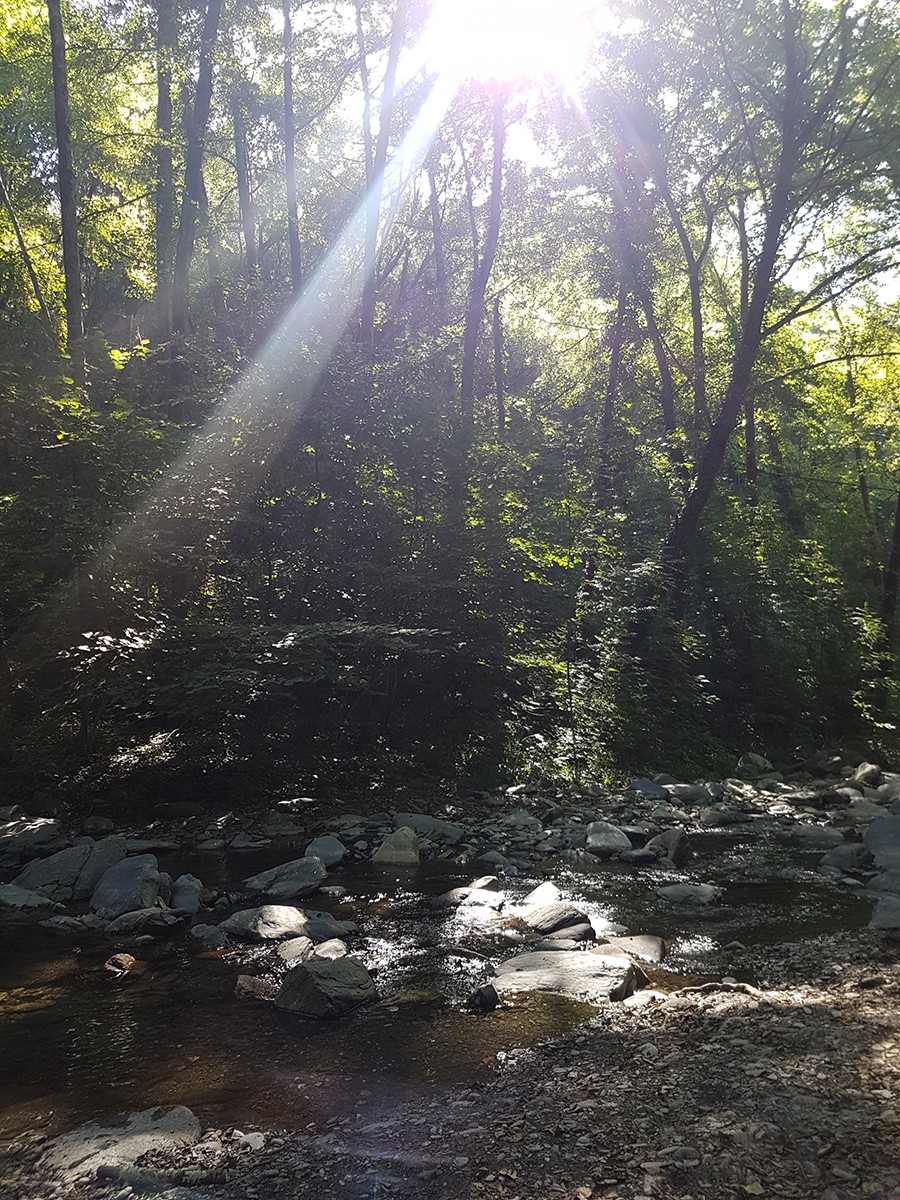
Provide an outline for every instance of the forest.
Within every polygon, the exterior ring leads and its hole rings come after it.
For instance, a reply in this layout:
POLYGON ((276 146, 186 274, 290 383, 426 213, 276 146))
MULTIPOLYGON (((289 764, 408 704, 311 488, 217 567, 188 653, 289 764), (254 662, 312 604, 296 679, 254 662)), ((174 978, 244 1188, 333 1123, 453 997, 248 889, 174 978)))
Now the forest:
POLYGON ((900 9, 890 0, 532 0, 488 6, 453 0, 287 0, 258 8, 232 0, 0 0, 0 746, 8 795, 56 790, 242 797, 410 782, 482 788, 513 779, 615 780, 630 772, 727 772, 744 751, 786 758, 839 742, 896 757, 900 556, 900 9))

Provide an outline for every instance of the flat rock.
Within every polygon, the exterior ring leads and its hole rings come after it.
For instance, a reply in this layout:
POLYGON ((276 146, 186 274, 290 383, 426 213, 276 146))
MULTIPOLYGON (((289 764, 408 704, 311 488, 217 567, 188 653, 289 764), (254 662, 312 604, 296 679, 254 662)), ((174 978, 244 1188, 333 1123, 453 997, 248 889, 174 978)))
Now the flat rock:
POLYGON ((831 866, 843 871, 852 871, 862 869, 871 859, 871 855, 863 843, 844 842, 827 850, 820 861, 820 866, 831 866))
POLYGON ((634 778, 628 786, 628 790, 652 801, 665 801, 669 799, 669 793, 661 784, 647 778, 634 778))
POLYGON ((58 821, 54 819, 22 816, 11 819, 0 823, 0 854, 11 854, 27 858, 43 853, 48 853, 62 845, 64 841, 58 821))
POLYGON ((148 934, 156 936, 172 932, 184 925, 184 917, 168 909, 153 908, 126 912, 110 922, 103 931, 109 937, 148 934))
POLYGON ((81 1175, 95 1176, 99 1166, 128 1166, 141 1156, 152 1151, 167 1150, 196 1143, 200 1134, 200 1120, 189 1110, 181 1105, 170 1108, 159 1107, 88 1123, 51 1141, 39 1161, 40 1167, 67 1183, 81 1175))
POLYGON ((529 927, 542 934, 548 934, 561 928, 589 923, 589 919, 585 913, 574 905, 562 901, 530 909, 523 914, 523 919, 529 927))
POLYGON ((308 922, 304 911, 293 906, 277 905, 264 905, 264 906, 241 910, 233 914, 218 926, 222 932, 240 939, 255 942, 282 940, 299 936, 307 936, 308 922))
POLYGON ((306 895, 316 891, 325 878, 327 873, 323 861, 316 856, 309 856, 293 860, 259 873, 244 880, 245 887, 252 892, 258 892, 277 899, 290 899, 306 895))
POLYGON ((333 959, 316 957, 290 969, 284 977, 274 1001, 277 1008, 304 1016, 320 1019, 338 1017, 375 998, 377 993, 373 979, 362 963, 348 956, 333 959))
POLYGON ((614 999, 622 999, 634 989, 635 975, 634 968, 626 958, 594 951, 567 950, 563 951, 538 951, 515 956, 500 965, 491 983, 498 995, 502 996, 525 991, 542 991, 570 996, 600 1005, 614 999))
POLYGON ((896 868, 879 874, 869 881, 868 887, 872 892, 893 894, 900 897, 900 868, 896 868))
POLYGON ((307 960, 313 956, 315 949, 313 941, 308 936, 296 936, 280 943, 277 948, 277 953, 282 960, 291 964, 307 960))
POLYGON ((20 873, 14 881, 18 886, 39 892, 58 902, 83 899, 91 896, 99 880, 108 869, 126 857, 125 838, 112 836, 96 842, 85 841, 44 858, 32 860, 20 873))
POLYGON ((683 904, 708 904, 720 899, 723 893, 722 889, 713 885, 686 882, 669 885, 656 889, 656 894, 670 903, 683 904))
POLYGON ((273 1000, 277 990, 277 984, 273 981, 265 978, 241 974, 236 981, 234 991, 235 997, 239 999, 254 999, 273 1000))
POLYGON ((316 957, 328 959, 335 959, 345 957, 349 952, 347 945, 340 938, 332 938, 315 946, 314 953, 316 957))
POLYGON ((637 935, 625 937, 613 937, 609 938, 610 943, 618 947, 631 956, 655 963, 662 962, 665 952, 663 940, 659 937, 652 935, 637 935))
POLYGON ((875 929, 886 929, 891 930, 900 929, 900 897, 888 896, 883 896, 877 903, 872 917, 869 923, 869 927, 875 929))
POLYGON ((689 840, 681 828, 672 827, 651 838, 644 849, 651 851, 655 854, 657 858, 666 857, 677 865, 682 865, 687 862, 692 855, 692 851, 689 840))
POLYGON ((98 881, 91 898, 89 907, 103 919, 114 920, 127 912, 153 908, 156 904, 163 880, 160 874, 155 856, 147 854, 121 860, 106 870, 98 881))
POLYGON ((336 867, 342 862, 348 853, 347 848, 338 838, 332 835, 324 835, 314 839, 306 848, 304 852, 306 857, 315 857, 321 860, 325 867, 329 869, 336 867))
POLYGON ((562 927, 551 932, 544 937, 543 941, 571 940, 577 942, 594 942, 597 937, 593 925, 586 921, 581 923, 562 927))
POLYGON ((418 837, 414 829, 410 827, 401 827, 388 836, 373 854, 371 860, 375 865, 388 865, 406 867, 415 867, 419 865, 420 857, 418 837))

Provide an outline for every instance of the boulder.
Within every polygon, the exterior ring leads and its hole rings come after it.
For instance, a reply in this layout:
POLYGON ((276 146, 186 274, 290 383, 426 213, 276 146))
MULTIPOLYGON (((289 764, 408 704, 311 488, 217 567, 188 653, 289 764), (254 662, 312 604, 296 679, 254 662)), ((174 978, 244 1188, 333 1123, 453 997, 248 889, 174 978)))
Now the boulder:
POLYGON ((171 908, 180 912, 194 915, 199 911, 201 903, 200 898, 204 888, 202 881, 192 874, 183 874, 173 881, 169 902, 171 908))
POLYGON ((869 799, 863 798, 858 798, 851 803, 846 811, 847 818, 857 824, 866 824, 889 815, 888 809, 883 805, 876 803, 869 799))
POLYGON ((58 821, 54 819, 24 816, 1 822, 0 827, 0 854, 17 855, 22 858, 30 858, 40 854, 50 853, 63 845, 64 841, 58 821))
POLYGON ((895 930, 900 929, 900 898, 892 896, 884 896, 878 901, 869 924, 869 928, 895 930))
POLYGON ((881 781, 882 775, 881 768, 875 764, 867 762, 861 762, 849 777, 848 782, 851 786, 861 785, 867 787, 876 787, 881 781))
POLYGON ((387 837, 373 855, 371 861, 377 865, 387 865, 405 867, 415 867, 419 865, 420 859, 418 839, 416 832, 410 827, 401 827, 387 837))
POLYGON ((125 1167, 150 1151, 167 1151, 196 1143, 200 1134, 200 1123, 196 1116, 184 1106, 160 1107, 88 1123, 51 1141, 39 1161, 39 1167, 51 1177, 69 1183, 79 1176, 96 1176, 99 1167, 125 1167))
POLYGON ((464 838, 464 829, 450 822, 422 814, 412 813, 396 813, 393 818, 393 823, 395 830, 405 827, 413 829, 418 835, 425 836, 448 845, 455 845, 464 838))
POLYGON ((539 951, 518 955, 502 963, 490 983, 500 997, 524 991, 542 991, 570 996, 597 1004, 622 999, 633 991, 636 978, 633 966, 624 956, 607 954, 594 950, 567 950, 563 951, 539 951))
POLYGON ((263 837, 255 835, 243 831, 234 836, 228 844, 228 848, 233 851, 251 851, 268 848, 271 844, 271 839, 267 837, 263 837))
POLYGON ((89 816, 81 823, 81 832, 85 835, 93 837, 101 837, 114 832, 115 828, 114 822, 110 818, 102 816, 89 816))
POLYGON ((15 884, 2 884, 0 888, 0 910, 11 912, 19 912, 50 907, 52 902, 49 898, 39 893, 25 889, 15 884))
POLYGON ((737 765, 739 773, 748 778, 755 778, 772 772, 774 768, 771 762, 761 755, 754 752, 748 752, 741 756, 737 765))
POLYGON ((273 1000, 278 986, 271 980, 241 973, 236 980, 234 991, 235 997, 239 999, 254 999, 273 1000))
POLYGON ((339 839, 332 835, 326 835, 315 838, 307 847, 304 852, 305 856, 318 858, 328 870, 335 867, 343 861, 347 854, 347 849, 339 839))
POLYGON ((678 904, 708 904, 720 899, 723 894, 723 890, 713 885, 686 882, 669 885, 656 889, 656 894, 668 902, 678 904))
POLYGON ((871 891, 877 893, 886 893, 895 895, 900 897, 900 866, 877 875, 869 882, 868 886, 871 891))
POLYGON ((623 937, 611 937, 609 942, 627 954, 654 963, 662 962, 665 952, 664 944, 662 939, 653 935, 638 935, 623 937))
POLYGON ((262 942, 280 940, 301 936, 307 936, 308 924, 305 912, 293 906, 275 905, 265 905, 236 912, 219 925, 220 931, 236 938, 253 942, 262 942))
POLYGON ((687 836, 682 829, 673 827, 664 831, 650 839, 644 849, 651 851, 655 854, 657 858, 664 857, 677 865, 682 865, 688 861, 692 854, 692 850, 687 836))
POLYGON ((161 879, 156 858, 150 853, 119 861, 104 872, 97 883, 90 901, 90 907, 99 916, 109 920, 114 920, 125 913, 155 907, 159 895, 161 879))
POLYGON ((825 849, 841 845, 845 840, 841 831, 834 828, 815 824, 798 824, 794 830, 795 836, 811 848, 825 849))
POLYGON ((522 902, 523 906, 541 906, 561 901, 562 893, 553 883, 546 881, 538 886, 525 896, 522 902))
POLYGON ((571 926, 590 924, 589 918, 582 910, 571 904, 564 902, 558 902, 540 906, 526 911, 523 915, 523 919, 528 926, 541 934, 548 934, 556 930, 571 926))
POLYGON ((277 1008, 304 1016, 320 1019, 340 1016, 375 998, 376 990, 372 977, 361 963, 349 956, 334 959, 314 958, 290 969, 284 977, 274 1001, 277 1008))
POLYGON ((281 942, 277 948, 277 953, 282 960, 290 964, 307 960, 313 956, 315 949, 313 941, 308 936, 297 936, 281 942))
POLYGON ((900 815, 890 815, 880 818, 869 825, 864 837, 864 844, 879 868, 886 869, 900 868, 900 815))
POLYGON ((336 959, 344 957, 349 953, 347 945, 341 939, 333 938, 321 943, 315 947, 314 953, 316 957, 328 959, 336 959))
MULTIPOLYGON (((45 858, 32 860, 15 878, 14 883, 18 887, 38 892, 57 902, 71 901, 74 886, 91 853, 93 843, 85 843, 67 848, 45 858)), ((120 858, 124 858, 124 845, 120 858)))
POLYGON ((543 938, 543 942, 566 941, 581 942, 596 941, 596 933, 592 925, 586 921, 575 925, 568 925, 552 931, 543 938))
POLYGON ((196 924, 190 930, 190 936, 197 941, 202 951, 210 951, 225 948, 228 944, 228 940, 217 926, 206 924, 196 924))
POLYGON ((356 922, 348 920, 339 920, 330 913, 317 910, 305 909, 307 926, 305 934, 315 942, 320 942, 334 938, 342 938, 356 932, 358 928, 356 922))
POLYGON ((610 858, 620 853, 630 851, 632 847, 631 839, 617 827, 605 821, 594 821, 587 826, 585 840, 586 849, 597 857, 604 858, 610 858))
POLYGON ((247 878, 244 882, 245 887, 252 892, 261 893, 276 899, 290 899, 306 895, 316 891, 327 875, 324 863, 319 857, 308 856, 285 863, 247 878))
POLYGON ((702 784, 695 784, 678 783, 666 786, 671 800, 675 800, 680 803, 709 805, 713 798, 709 790, 702 784))
POLYGON ((827 850, 820 861, 820 866, 834 867, 842 871, 853 871, 861 869, 867 865, 871 858, 870 854, 863 843, 856 843, 844 842, 827 850))

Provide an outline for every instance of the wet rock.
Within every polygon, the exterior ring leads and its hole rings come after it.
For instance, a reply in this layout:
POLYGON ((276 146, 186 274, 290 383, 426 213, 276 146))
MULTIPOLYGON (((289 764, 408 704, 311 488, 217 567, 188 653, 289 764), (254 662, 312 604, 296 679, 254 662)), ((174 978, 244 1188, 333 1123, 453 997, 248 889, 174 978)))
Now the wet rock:
POLYGON ((526 911, 523 915, 523 919, 528 926, 541 934, 547 934, 566 927, 590 923, 586 914, 574 905, 560 901, 543 905, 526 911))
POLYGON ((151 1151, 167 1151, 194 1144, 199 1140, 200 1122, 190 1110, 180 1105, 170 1108, 159 1107, 89 1123, 52 1140, 40 1159, 40 1168, 67 1184, 81 1175, 95 1175, 100 1166, 125 1166, 151 1151))
POLYGON ((630 850, 624 853, 619 856, 619 861, 629 865, 638 867, 655 865, 658 861, 658 855, 654 850, 648 847, 630 850))
POLYGON ((737 765, 739 773, 748 778, 757 778, 773 771, 773 764, 763 756, 753 752, 748 752, 741 756, 737 765))
POLYGON ((495 1010, 501 1003, 499 995, 492 984, 486 983, 475 990, 469 997, 466 1004, 473 1012, 484 1014, 495 1010))
POLYGON ((218 927, 207 924, 197 924, 190 929, 190 936, 195 939, 203 950, 209 951, 223 948, 228 945, 228 940, 218 927))
POLYGON ((90 901, 90 908, 101 917, 112 921, 128 912, 152 908, 156 903, 159 895, 161 879, 156 858, 150 853, 119 861, 104 872, 97 883, 90 901))
POLYGON ((653 852, 658 858, 665 857, 677 865, 682 865, 688 861, 692 854, 689 840, 683 830, 673 827, 662 832, 649 840, 645 849, 653 852))
POLYGON ((303 1016, 321 1019, 340 1016, 375 998, 377 993, 372 977, 361 963, 349 956, 333 959, 315 958, 290 969, 285 976, 275 997, 275 1007, 303 1016))
POLYGON ((278 956, 284 961, 291 964, 307 960, 312 957, 315 951, 315 946, 310 937, 300 936, 291 938, 280 943, 277 948, 278 956))
POLYGON ((543 941, 568 940, 579 942, 594 942, 597 936, 592 924, 585 921, 578 924, 565 926, 546 934, 543 941))
POLYGON ((525 991, 543 991, 570 996, 597 1004, 614 999, 622 999, 633 991, 636 978, 634 968, 626 958, 594 951, 575 950, 559 952, 535 952, 519 955, 501 964, 491 982, 499 997, 525 991))
POLYGON ((314 857, 320 859, 327 869, 335 868, 343 861, 348 852, 346 846, 336 837, 332 835, 324 835, 314 839, 306 848, 304 852, 306 857, 314 857))
MULTIPOLYGON (((33 859, 12 882, 18 887, 37 892, 54 901, 64 902, 72 899, 75 886, 84 867, 91 855, 93 843, 89 842, 69 847, 45 858, 33 859)), ((125 857, 124 841, 121 840, 121 852, 118 856, 119 860, 125 857)), ((89 889, 84 895, 91 895, 89 889)), ((114 864, 107 862, 107 867, 114 864)))
POLYGON ((354 921, 337 919, 330 913, 317 910, 306 909, 305 913, 307 926, 306 933, 314 942, 319 942, 333 938, 342 938, 356 932, 358 927, 354 921))
POLYGON ((332 960, 344 957, 349 953, 347 945, 340 939, 336 938, 332 938, 317 945, 314 949, 314 956, 332 960))
POLYGON ((235 985, 234 994, 237 999, 254 999, 273 1000, 278 987, 273 981, 263 978, 243 974, 238 976, 235 985))
POLYGON ((62 835, 59 823, 56 819, 23 816, 0 823, 0 854, 17 855, 21 858, 31 858, 38 855, 51 853, 62 846, 65 840, 62 835))
POLYGON ((118 953, 111 956, 102 966, 105 971, 117 977, 122 975, 139 973, 143 966, 134 956, 126 953, 118 953))
POLYGON ((594 821, 587 826, 585 840, 586 849, 599 858, 609 858, 621 853, 630 851, 632 847, 630 838, 617 827, 608 822, 600 821, 594 821))
POLYGON ((393 818, 393 823, 395 830, 405 827, 413 829, 419 835, 428 837, 448 845, 455 845, 464 838, 464 829, 450 822, 422 814, 412 813, 396 813, 393 818))
POLYGON ((889 871, 880 874, 871 879, 868 886, 871 891, 875 893, 887 893, 900 896, 900 866, 889 871))
POLYGON ((173 881, 169 901, 170 907, 183 913, 194 915, 199 911, 203 889, 203 884, 201 880, 191 874, 183 874, 173 881))
POLYGON ((2 884, 0 888, 0 910, 8 912, 22 912, 51 907, 53 902, 47 897, 14 884, 2 884))
POLYGON ((634 778, 629 784, 628 791, 636 793, 646 799, 654 801, 668 801, 669 793, 661 783, 645 778, 634 778))
POLYGON ((712 807, 708 807, 700 810, 698 814, 698 818, 701 825, 712 828, 728 826, 748 822, 751 818, 749 814, 740 809, 712 807))
POLYGON ((326 870, 322 860, 313 855, 288 862, 259 873, 244 880, 245 887, 252 892, 262 893, 276 899, 289 899, 306 895, 316 891, 326 877, 326 870))
POLYGON ((505 874, 516 873, 517 869, 505 855, 495 850, 491 850, 486 852, 478 854, 478 861, 492 865, 505 874))
POLYGON ((436 897, 432 902, 435 907, 445 907, 478 906, 499 909, 503 906, 504 900, 497 892, 486 889, 479 889, 468 887, 458 887, 436 897))
POLYGON ((106 925, 105 932, 108 937, 146 935, 157 936, 174 932, 183 926, 184 918, 171 910, 158 908, 148 908, 126 912, 106 925))
POLYGON ((280 940, 307 935, 308 924, 306 915, 302 910, 292 906, 278 905, 264 905, 264 906, 241 910, 233 914, 220 924, 219 930, 233 937, 254 942, 262 942, 280 940))
POLYGON ((858 798, 852 802, 846 812, 847 817, 856 824, 866 824, 889 815, 887 808, 866 798, 858 798))
POLYGON ((377 865, 407 867, 415 867, 419 865, 420 857, 418 837, 415 831, 410 827, 401 827, 384 839, 382 843, 372 856, 371 861, 377 865))
POLYGON ((542 831, 543 827, 542 823, 538 818, 522 809, 517 809, 502 818, 500 824, 506 828, 522 832, 538 833, 542 831))
POLYGON ((796 837, 809 846, 823 849, 841 845, 845 839, 839 830, 829 827, 813 824, 800 824, 795 828, 794 833, 796 837))
POLYGON ((268 848, 271 844, 271 838, 254 835, 242 831, 235 836, 228 844, 228 848, 233 851, 250 851, 268 848))
POLYGON ((669 885, 656 889, 656 894, 670 903, 681 904, 708 904, 720 899, 723 894, 723 890, 713 885, 686 882, 669 885))
POLYGON ((224 839, 220 838, 206 838, 197 843, 196 848, 198 852, 207 853, 217 852, 225 849, 226 843, 224 839))
POLYGON ((164 838, 126 838, 126 847, 128 855, 168 853, 181 850, 181 842, 164 838))
POLYGON ((712 798, 711 794, 703 784, 693 784, 677 783, 668 786, 667 791, 673 800, 686 804, 710 804, 712 798))
POLYGON ((872 822, 867 828, 864 838, 864 844, 878 866, 884 869, 900 868, 900 815, 889 815, 872 822))

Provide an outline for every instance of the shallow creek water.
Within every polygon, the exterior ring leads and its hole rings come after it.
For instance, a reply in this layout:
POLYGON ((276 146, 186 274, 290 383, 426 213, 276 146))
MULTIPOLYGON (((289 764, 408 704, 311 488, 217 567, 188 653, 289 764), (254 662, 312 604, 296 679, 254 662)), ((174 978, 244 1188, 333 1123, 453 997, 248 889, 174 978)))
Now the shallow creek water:
MULTIPOLYGON (((187 937, 160 939, 133 950, 146 964, 141 976, 115 979, 101 969, 112 950, 103 938, 73 940, 34 926, 4 931, 0 962, 0 1137, 36 1128, 53 1133, 101 1112, 179 1103, 194 1109, 205 1127, 251 1126, 299 1129, 339 1113, 361 1109, 375 1122, 401 1098, 455 1084, 479 1082, 510 1055, 598 1016, 596 1008, 561 997, 533 995, 484 1017, 467 1013, 462 1003, 495 963, 523 946, 523 934, 483 909, 434 909, 427 898, 470 881, 479 870, 438 860, 401 874, 364 866, 334 873, 328 880, 348 888, 341 902, 307 901, 360 922, 350 950, 375 971, 381 1002, 337 1022, 307 1023, 260 1001, 234 999, 236 975, 271 968, 272 955, 250 946, 232 954, 198 955, 187 937), (456 944, 479 952, 490 961, 462 958, 446 949, 456 944)), ((550 863, 530 877, 502 882, 511 902, 548 876, 602 924, 613 922, 667 939, 667 961, 652 972, 654 983, 664 988, 728 973, 727 943, 796 942, 824 933, 866 925, 872 900, 823 878, 815 869, 821 851, 806 851, 786 839, 743 829, 736 833, 701 833, 691 837, 698 854, 687 871, 637 871, 607 864, 562 871, 550 863), (703 909, 667 906, 654 894, 656 886, 687 878, 715 882, 726 889, 723 903, 703 909)), ((160 856, 160 866, 174 875, 189 869, 210 886, 239 893, 241 878, 303 852, 287 844, 258 854, 160 856)))

